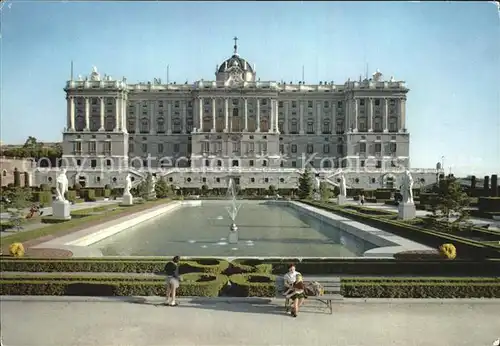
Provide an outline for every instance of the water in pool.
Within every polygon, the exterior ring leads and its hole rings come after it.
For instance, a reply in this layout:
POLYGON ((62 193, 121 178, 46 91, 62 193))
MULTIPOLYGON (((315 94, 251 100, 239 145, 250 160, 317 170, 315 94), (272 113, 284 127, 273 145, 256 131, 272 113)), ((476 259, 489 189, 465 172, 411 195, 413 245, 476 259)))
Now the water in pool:
POLYGON ((100 249, 105 256, 170 256, 176 254, 183 256, 226 256, 299 257, 357 257, 376 246, 363 240, 285 205, 253 201, 243 201, 236 220, 239 231, 239 243, 230 245, 227 238, 231 221, 225 207, 230 203, 226 201, 203 201, 201 206, 183 206, 162 216, 157 217, 105 239, 90 246, 100 249))

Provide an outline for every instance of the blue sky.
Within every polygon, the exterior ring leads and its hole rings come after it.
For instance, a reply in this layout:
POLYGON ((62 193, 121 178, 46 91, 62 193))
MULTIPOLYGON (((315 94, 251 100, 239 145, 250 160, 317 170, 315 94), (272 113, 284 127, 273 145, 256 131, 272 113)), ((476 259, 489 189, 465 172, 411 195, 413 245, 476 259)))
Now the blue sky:
POLYGON ((70 74, 70 61, 74 60, 75 75, 89 73, 93 64, 102 72, 117 77, 126 76, 130 82, 151 80, 156 77, 165 78, 166 65, 170 64, 170 79, 179 82, 213 78, 215 66, 232 54, 233 36, 239 36, 239 53, 256 66, 258 75, 263 80, 299 81, 305 64, 305 81, 312 83, 325 80, 342 83, 349 78, 357 80, 368 62, 371 73, 378 68, 387 77, 406 80, 411 91, 408 95, 407 126, 411 134, 411 167, 433 167, 444 155, 447 168, 451 165, 457 174, 484 174, 500 172, 500 20, 496 7, 489 3, 454 3, 374 2, 370 3, 324 2, 83 2, 18 2, 14 0, 2 10, 2 64, 1 140, 5 143, 22 143, 30 134, 44 141, 60 141, 66 117, 66 105, 63 87, 70 74))

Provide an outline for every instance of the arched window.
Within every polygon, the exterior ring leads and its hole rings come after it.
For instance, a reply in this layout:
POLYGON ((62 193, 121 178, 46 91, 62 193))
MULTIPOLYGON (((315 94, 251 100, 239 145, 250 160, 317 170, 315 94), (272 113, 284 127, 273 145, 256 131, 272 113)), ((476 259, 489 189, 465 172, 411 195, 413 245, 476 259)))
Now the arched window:
POLYGON ((323 133, 326 134, 330 133, 331 129, 330 131, 330 122, 331 121, 325 120, 323 124, 323 133))
POLYGON ((290 127, 290 130, 292 134, 297 134, 298 132, 298 123, 296 119, 292 119, 290 127))
POLYGON ((105 124, 105 130, 108 131, 113 131, 115 127, 116 123, 115 121, 115 117, 111 115, 107 116, 106 115, 105 124))
POLYGON ((135 119, 131 118, 128 121, 127 131, 130 133, 135 133, 135 119))
POLYGON ((163 117, 161 117, 157 119, 157 133, 164 133, 165 131, 165 121, 163 117))
POLYGON ((310 119, 307 123, 307 133, 309 134, 313 134, 314 132, 314 122, 311 120, 310 119))
POLYGON ((83 131, 83 130, 85 127, 85 120, 83 116, 79 115, 77 115, 75 121, 75 127, 76 131, 83 131))
POLYGON ((173 122, 173 131, 171 132, 176 133, 181 133, 181 121, 178 119, 174 119, 173 122))
POLYGON ((149 131, 149 122, 147 118, 143 118, 141 119, 140 128, 140 132, 143 133, 148 133, 149 131))

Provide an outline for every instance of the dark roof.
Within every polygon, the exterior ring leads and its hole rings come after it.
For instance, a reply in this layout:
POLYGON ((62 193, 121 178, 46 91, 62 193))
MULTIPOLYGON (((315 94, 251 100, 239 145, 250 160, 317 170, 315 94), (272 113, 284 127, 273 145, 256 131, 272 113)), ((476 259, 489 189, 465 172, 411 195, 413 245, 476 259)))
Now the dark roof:
POLYGON ((226 72, 226 61, 227 63, 227 68, 229 68, 233 66, 235 61, 236 62, 237 62, 241 69, 244 69, 245 63, 246 62, 247 69, 246 67, 245 71, 255 72, 253 70, 253 69, 249 63, 244 59, 239 56, 239 55, 236 54, 231 57, 223 62, 219 68, 218 71, 220 73, 226 72))

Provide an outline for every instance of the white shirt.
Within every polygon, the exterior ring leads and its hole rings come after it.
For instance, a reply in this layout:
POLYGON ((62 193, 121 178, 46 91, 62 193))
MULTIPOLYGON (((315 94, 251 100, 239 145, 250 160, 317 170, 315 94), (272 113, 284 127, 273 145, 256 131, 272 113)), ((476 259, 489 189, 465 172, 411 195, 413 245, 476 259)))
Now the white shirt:
POLYGON ((297 271, 291 272, 293 273, 288 272, 284 275, 285 285, 286 287, 290 287, 296 280, 296 276, 301 273, 297 271))

